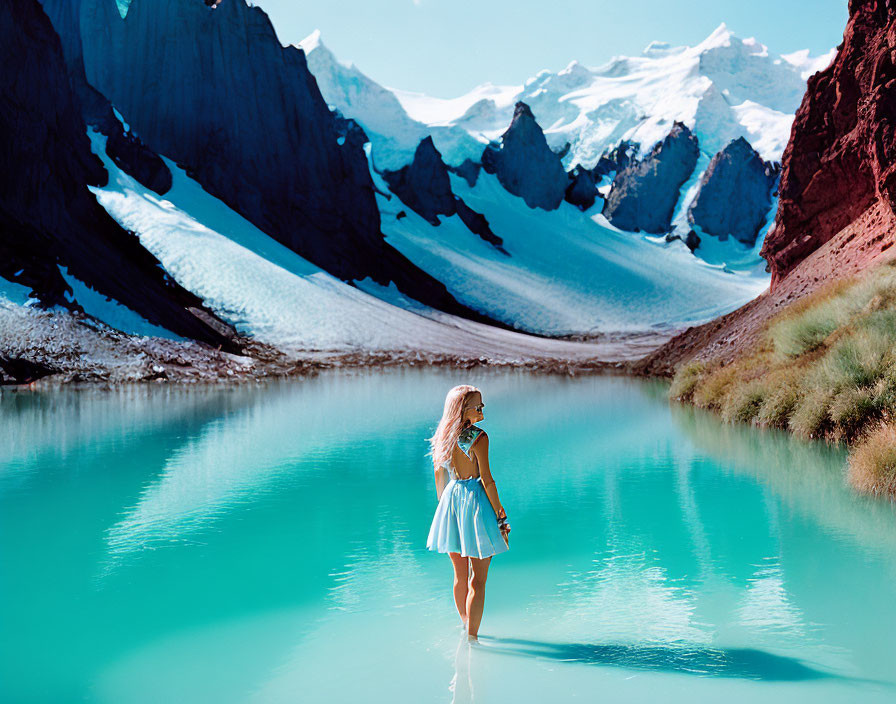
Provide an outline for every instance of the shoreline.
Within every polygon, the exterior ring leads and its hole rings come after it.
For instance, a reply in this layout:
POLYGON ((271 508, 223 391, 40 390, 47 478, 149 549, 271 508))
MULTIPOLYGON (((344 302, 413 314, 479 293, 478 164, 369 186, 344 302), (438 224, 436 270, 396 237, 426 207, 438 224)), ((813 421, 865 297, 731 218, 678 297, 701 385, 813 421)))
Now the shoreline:
MULTIPOLYGON (((538 373, 567 375, 609 373, 635 376, 652 376, 637 371, 637 364, 682 331, 673 330, 603 333, 577 339, 536 337, 518 333, 518 340, 500 340, 487 354, 462 354, 434 349, 417 349, 368 351, 306 350, 285 351, 251 338, 241 338, 242 354, 233 354, 193 341, 130 335, 81 317, 47 312, 8 322, 28 322, 6 336, 5 344, 0 350, 0 390, 41 390, 75 386, 110 388, 132 384, 171 384, 179 386, 236 386, 274 379, 304 378, 324 371, 349 368, 370 369, 399 367, 510 368, 538 373)), ((486 338, 475 352, 491 348, 486 338)))
POLYGON ((278 364, 259 365, 256 358, 252 370, 227 375, 189 376, 171 375, 161 376, 155 371, 133 378, 106 379, 102 374, 88 374, 78 371, 60 371, 24 383, 0 383, 0 394, 74 389, 85 390, 113 390, 126 387, 169 386, 179 388, 236 388, 247 385, 303 379, 334 371, 356 371, 431 367, 464 370, 476 369, 515 370, 538 374, 572 376, 599 374, 644 378, 666 378, 633 371, 633 361, 535 359, 520 361, 486 360, 467 358, 452 358, 426 359, 384 354, 344 354, 322 361, 295 360, 278 364))

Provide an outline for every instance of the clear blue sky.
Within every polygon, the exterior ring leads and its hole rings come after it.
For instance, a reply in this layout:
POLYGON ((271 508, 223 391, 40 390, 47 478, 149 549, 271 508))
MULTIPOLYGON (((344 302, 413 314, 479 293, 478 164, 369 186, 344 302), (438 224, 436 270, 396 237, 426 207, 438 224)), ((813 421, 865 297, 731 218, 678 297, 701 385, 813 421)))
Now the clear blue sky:
POLYGON ((739 38, 754 36, 777 54, 808 48, 816 55, 840 44, 847 18, 847 0, 690 0, 683 2, 648 0, 254 0, 269 14, 283 44, 296 43, 318 28, 326 45, 343 61, 351 61, 372 78, 390 87, 423 92, 440 97, 455 97, 484 82, 518 84, 541 69, 559 70, 575 59, 586 65, 598 65, 617 54, 637 54, 652 40, 694 45, 724 21, 739 38))

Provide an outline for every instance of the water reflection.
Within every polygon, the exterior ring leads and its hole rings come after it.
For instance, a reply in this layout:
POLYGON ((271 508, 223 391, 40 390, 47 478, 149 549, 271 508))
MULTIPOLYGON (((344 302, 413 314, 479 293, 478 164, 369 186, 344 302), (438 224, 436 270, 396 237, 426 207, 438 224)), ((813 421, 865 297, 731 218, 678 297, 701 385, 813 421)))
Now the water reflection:
MULTIPOLYGON (((200 434, 168 457, 159 476, 142 491, 137 502, 106 532, 110 562, 117 562, 131 553, 179 544, 239 507, 263 499, 266 493, 276 492, 278 481, 296 482, 303 473, 312 477, 326 466, 327 457, 349 446, 361 446, 383 432, 383 422, 397 411, 401 415, 393 421, 396 428, 430 418, 424 409, 432 398, 407 392, 400 394, 407 401, 391 407, 391 414, 370 414, 370 408, 381 404, 386 380, 374 375, 353 380, 352 375, 330 374, 298 383, 272 384, 261 397, 252 393, 248 407, 207 424, 200 434), (347 384, 354 390, 349 397, 344 392, 347 384)), ((412 382, 396 373, 390 383, 395 387, 412 382)), ((423 443, 411 435, 419 447, 415 450, 422 459, 423 443)), ((368 468, 358 467, 362 477, 368 468)))
POLYGON ((67 389, 51 392, 0 392, 0 492, 29 481, 30 470, 43 464, 71 462, 72 455, 102 452, 111 455, 126 452, 143 438, 179 430, 184 435, 195 426, 252 402, 245 390, 199 388, 190 390, 175 387, 151 388, 144 386, 126 386, 111 392, 95 389, 67 389))
POLYGON ((95 398, 63 394, 0 401, 0 492, 0 590, 11 597, 0 605, 10 639, 0 645, 0 699, 18 701, 35 680, 47 680, 48 701, 74 701, 95 682, 105 682, 115 703, 150 700, 164 674, 166 701, 493 701, 588 700, 597 690, 619 700, 646 699, 663 690, 664 701, 752 701, 760 679, 768 702, 793 702, 794 683, 822 702, 841 702, 860 677, 884 679, 892 672, 896 515, 890 504, 857 498, 843 484, 841 451, 778 434, 722 424, 716 417, 666 402, 660 386, 632 379, 538 377, 515 372, 420 370, 322 375, 307 382, 173 394, 160 389, 95 398), (456 624, 449 559, 425 551, 425 535, 436 503, 425 438, 434 430, 446 389, 461 381, 479 384, 492 411, 485 422, 502 499, 513 511, 515 546, 491 571, 481 643, 470 648, 456 624), (60 655, 50 663, 40 656, 52 640, 60 655))
POLYGON ((757 636, 772 636, 779 644, 791 640, 806 641, 810 630, 800 609, 793 603, 786 586, 784 573, 781 565, 777 558, 769 558, 765 564, 755 566, 754 576, 748 580, 748 586, 736 611, 737 620, 744 626, 755 631, 757 636))
POLYGON ((454 659, 454 675, 449 686, 449 690, 452 694, 451 704, 472 704, 474 700, 474 691, 471 667, 471 657, 474 644, 469 641, 466 632, 462 632, 459 638, 454 659))
POLYGON ((555 610, 555 629, 579 637, 589 636, 609 640, 634 636, 655 641, 682 639, 694 642, 712 642, 712 625, 701 621, 696 614, 698 594, 694 588, 670 577, 667 564, 674 566, 674 557, 653 551, 628 552, 619 548, 611 548, 592 557, 590 570, 583 572, 570 571, 565 581, 559 583, 556 595, 539 611, 547 617, 547 611, 555 610))
POLYGON ((872 549, 891 556, 896 543, 896 506, 885 500, 861 496, 848 489, 844 475, 847 451, 845 447, 827 446, 820 442, 801 440, 783 431, 753 428, 742 424, 722 423, 711 413, 682 404, 672 403, 670 409, 671 417, 677 427, 699 448, 710 455, 724 470, 756 480, 773 492, 776 497, 811 520, 822 530, 847 539, 861 549, 872 549))

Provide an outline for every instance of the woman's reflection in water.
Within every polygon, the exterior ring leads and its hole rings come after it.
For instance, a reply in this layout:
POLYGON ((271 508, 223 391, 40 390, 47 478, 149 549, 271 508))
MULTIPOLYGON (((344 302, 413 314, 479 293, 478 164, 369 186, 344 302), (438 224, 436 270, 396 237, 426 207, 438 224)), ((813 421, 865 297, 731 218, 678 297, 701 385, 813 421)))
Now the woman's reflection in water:
POLYGON ((455 655, 455 673, 448 688, 453 694, 451 704, 471 704, 474 700, 474 695, 471 671, 471 652, 476 644, 469 642, 466 632, 463 631, 459 640, 455 655))

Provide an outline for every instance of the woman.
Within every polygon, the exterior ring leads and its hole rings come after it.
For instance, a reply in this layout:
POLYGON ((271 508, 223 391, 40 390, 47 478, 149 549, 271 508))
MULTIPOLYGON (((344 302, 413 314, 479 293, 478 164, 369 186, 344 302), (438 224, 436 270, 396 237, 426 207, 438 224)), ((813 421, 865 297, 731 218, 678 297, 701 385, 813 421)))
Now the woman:
POLYGON ((487 433, 473 424, 483 419, 483 404, 480 389, 470 385, 459 385, 448 391, 442 416, 434 435, 430 439, 438 502, 427 540, 428 550, 448 553, 454 567, 454 597, 457 609, 470 640, 478 640, 478 631, 484 607, 485 584, 492 555, 509 550, 508 537, 510 530, 489 466, 487 433))

